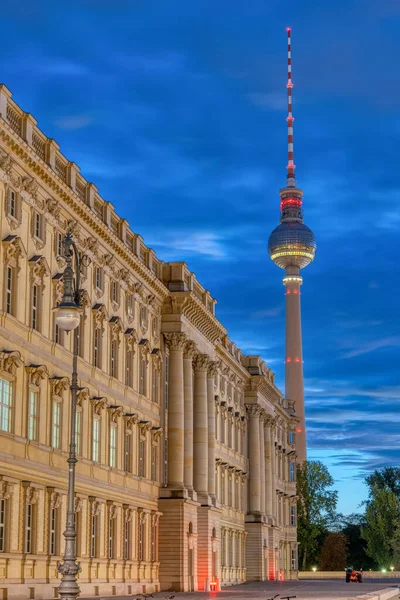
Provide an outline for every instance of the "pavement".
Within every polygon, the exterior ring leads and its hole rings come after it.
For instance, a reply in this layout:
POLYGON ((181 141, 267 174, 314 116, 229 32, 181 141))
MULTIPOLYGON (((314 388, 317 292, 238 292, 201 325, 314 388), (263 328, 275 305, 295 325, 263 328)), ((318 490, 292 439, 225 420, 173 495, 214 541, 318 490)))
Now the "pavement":
MULTIPOLYGON (((361 584, 335 580, 309 580, 280 582, 276 581, 249 583, 225 588, 220 592, 196 592, 192 593, 176 592, 173 600, 271 600, 278 595, 275 600, 284 600, 285 596, 290 596, 299 600, 337 600, 342 598, 348 600, 360 595, 369 594, 400 585, 400 580, 384 579, 361 584)), ((98 596, 102 600, 142 600, 143 596, 138 593, 131 596, 118 597, 114 596, 98 596)), ((169 592, 161 592, 153 595, 155 600, 163 600, 169 597, 169 592)), ((400 598, 400 587, 399 594, 393 598, 400 598)))

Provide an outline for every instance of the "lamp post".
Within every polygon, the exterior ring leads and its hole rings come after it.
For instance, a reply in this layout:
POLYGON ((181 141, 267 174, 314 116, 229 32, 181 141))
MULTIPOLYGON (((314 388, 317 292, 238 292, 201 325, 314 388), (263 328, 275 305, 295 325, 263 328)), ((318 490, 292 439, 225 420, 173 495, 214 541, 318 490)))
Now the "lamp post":
POLYGON ((68 501, 66 527, 64 534, 65 540, 65 550, 62 563, 58 566, 58 570, 62 577, 59 589, 59 596, 64 600, 75 600, 80 593, 80 589, 77 582, 77 575, 82 569, 76 559, 76 540, 75 501, 74 497, 75 489, 76 442, 76 412, 78 383, 77 368, 78 346, 79 342, 78 329, 81 317, 80 296, 80 271, 83 257, 79 254, 71 234, 67 233, 63 242, 66 265, 63 275, 64 289, 62 301, 56 308, 56 325, 65 331, 74 331, 73 348, 73 365, 71 385, 71 409, 70 438, 68 462, 68 501), (73 267, 73 258, 75 258, 75 274, 73 267))

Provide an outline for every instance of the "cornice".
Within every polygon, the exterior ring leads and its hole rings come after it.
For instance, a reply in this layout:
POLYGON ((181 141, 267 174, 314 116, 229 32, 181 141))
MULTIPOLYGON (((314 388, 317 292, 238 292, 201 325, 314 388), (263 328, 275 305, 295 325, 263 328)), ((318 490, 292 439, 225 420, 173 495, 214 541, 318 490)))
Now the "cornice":
POLYGON ((26 142, 15 133, 4 121, 0 119, 0 138, 8 149, 20 158, 26 168, 31 170, 41 181, 45 185, 74 212, 76 216, 96 234, 100 237, 105 244, 117 255, 130 266, 133 271, 140 277, 163 299, 170 295, 167 287, 141 262, 107 226, 77 195, 67 184, 63 183, 57 175, 29 146, 26 142))
POLYGON ((164 314, 172 314, 177 313, 183 316, 210 341, 214 344, 221 336, 226 334, 226 330, 214 315, 206 309, 206 308, 194 294, 192 291, 185 292, 169 292, 170 296, 170 302, 165 303, 163 310, 164 314))

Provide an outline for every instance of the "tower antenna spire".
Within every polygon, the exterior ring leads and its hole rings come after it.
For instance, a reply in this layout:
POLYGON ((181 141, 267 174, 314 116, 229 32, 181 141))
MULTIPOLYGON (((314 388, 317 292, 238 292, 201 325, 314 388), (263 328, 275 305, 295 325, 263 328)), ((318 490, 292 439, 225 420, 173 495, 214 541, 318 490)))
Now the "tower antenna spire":
POLYGON ((293 138, 293 124, 294 120, 292 110, 292 90, 293 86, 292 77, 291 42, 291 29, 289 26, 287 29, 288 55, 288 78, 286 86, 287 88, 287 93, 288 113, 287 118, 288 140, 288 153, 287 176, 287 185, 290 187, 296 187, 295 174, 293 138))

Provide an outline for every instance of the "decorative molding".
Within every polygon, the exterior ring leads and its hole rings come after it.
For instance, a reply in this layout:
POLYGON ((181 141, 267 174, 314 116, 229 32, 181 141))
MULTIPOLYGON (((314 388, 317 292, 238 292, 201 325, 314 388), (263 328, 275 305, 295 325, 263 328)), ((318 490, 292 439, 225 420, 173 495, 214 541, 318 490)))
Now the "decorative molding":
POLYGON ((207 373, 208 378, 214 378, 215 376, 218 372, 219 365, 219 361, 210 361, 208 366, 207 373))
POLYGON ((80 388, 77 392, 77 406, 83 408, 83 404, 90 400, 91 396, 88 388, 80 388))
POLYGON ((261 408, 259 405, 255 404, 246 404, 246 409, 249 416, 249 417, 258 418, 261 414, 261 408))
POLYGON ((40 286, 44 284, 44 279, 50 275, 50 270, 47 262, 44 256, 36 255, 29 259, 30 274, 32 285, 38 285, 40 286))
POLYGON ((158 443, 162 435, 163 431, 164 430, 160 427, 152 427, 151 430, 152 437, 155 443, 158 443))
POLYGON ((0 499, 2 500, 6 500, 10 499, 11 493, 11 488, 10 484, 6 481, 2 480, 0 480, 0 499))
POLYGON ((210 362, 208 355, 204 354, 197 354, 194 359, 194 365, 195 371, 202 372, 207 372, 210 362))
POLYGON ((170 351, 184 351, 186 341, 187 341, 186 335, 183 333, 165 333, 164 336, 166 344, 170 351))
POLYGON ((134 353, 135 351, 135 346, 138 342, 138 338, 136 330, 133 328, 129 328, 125 330, 124 336, 126 341, 126 345, 128 350, 134 353))
POLYGON ((19 263, 20 259, 26 257, 26 251, 22 241, 20 237, 12 235, 8 235, 2 242, 5 252, 4 261, 6 265, 9 264, 12 266, 16 267, 19 272, 20 268, 19 263))
POLYGON ((106 308, 104 304, 95 304, 92 308, 93 319, 94 323, 94 327, 97 328, 103 329, 103 326, 104 322, 107 318, 107 312, 106 308))
POLYGON ((70 386, 70 382, 68 377, 61 377, 55 376, 49 379, 52 390, 52 395, 61 396, 62 396, 63 391, 66 391, 70 386))
POLYGON ((120 317, 111 317, 110 322, 109 320, 110 334, 110 341, 114 343, 114 341, 118 343, 119 346, 120 342, 120 333, 121 335, 123 325, 121 320, 120 317))
POLYGON ((0 372, 4 372, 14 377, 16 374, 16 369, 23 365, 23 361, 20 351, 13 351, 3 350, 0 354, 0 372))
POLYGON ((99 415, 101 415, 102 410, 106 408, 107 406, 107 399, 103 397, 91 397, 90 399, 92 406, 94 414, 99 415))
POLYGON ((49 373, 47 367, 44 365, 36 365, 32 364, 25 367, 25 369, 29 375, 30 383, 36 386, 39 386, 41 381, 47 377, 49 377, 49 373))
POLYGON ((116 423, 118 422, 118 418, 124 415, 124 410, 122 406, 108 406, 107 409, 109 410, 110 414, 110 418, 111 422, 116 423))
POLYGON ((133 431, 133 426, 137 424, 139 419, 138 414, 126 414, 124 415, 125 425, 125 429, 127 433, 132 433, 133 431))

